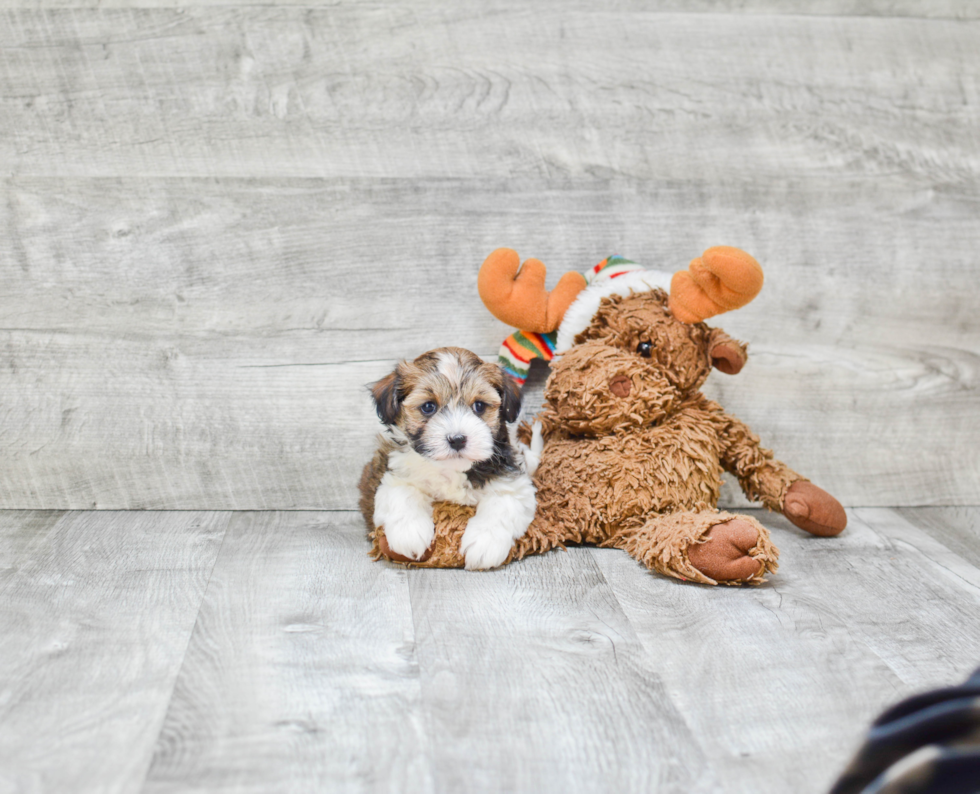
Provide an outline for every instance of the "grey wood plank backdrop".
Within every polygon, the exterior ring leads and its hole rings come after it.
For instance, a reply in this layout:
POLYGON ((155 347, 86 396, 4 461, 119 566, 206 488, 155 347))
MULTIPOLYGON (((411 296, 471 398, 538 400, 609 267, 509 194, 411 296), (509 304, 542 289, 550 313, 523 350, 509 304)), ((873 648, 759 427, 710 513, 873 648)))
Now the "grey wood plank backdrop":
POLYGON ((738 378, 715 377, 710 391, 754 427, 782 458, 853 505, 960 505, 980 503, 980 315, 977 310, 980 148, 980 20, 969 2, 701 2, 691 3, 382 3, 284 7, 88 8, 77 2, 16 3, 0 16, 0 444, 0 508, 352 509, 358 468, 370 452, 375 422, 363 387, 404 357, 453 343, 492 357, 508 329, 488 315, 475 293, 476 271, 485 254, 502 244, 543 259, 557 274, 587 267, 613 251, 674 270, 714 243, 741 245, 767 268, 767 285, 757 302, 718 323, 752 343, 752 362, 738 378))

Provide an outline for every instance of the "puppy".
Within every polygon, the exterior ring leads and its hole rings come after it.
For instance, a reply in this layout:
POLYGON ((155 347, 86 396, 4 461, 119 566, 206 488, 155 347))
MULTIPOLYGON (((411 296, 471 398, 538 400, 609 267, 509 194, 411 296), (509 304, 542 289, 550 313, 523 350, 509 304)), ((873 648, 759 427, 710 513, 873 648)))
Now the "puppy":
POLYGON ((448 347, 427 352, 411 362, 401 362, 394 371, 371 387, 378 416, 386 427, 379 437, 379 447, 361 480, 361 508, 370 529, 383 526, 389 550, 410 560, 425 559, 434 537, 432 502, 445 501, 477 507, 462 537, 460 551, 467 569, 489 569, 504 563, 516 538, 522 536, 533 519, 536 505, 535 491, 521 454, 512 444, 508 423, 516 422, 521 403, 519 386, 496 364, 486 363, 475 354, 460 348, 448 347))

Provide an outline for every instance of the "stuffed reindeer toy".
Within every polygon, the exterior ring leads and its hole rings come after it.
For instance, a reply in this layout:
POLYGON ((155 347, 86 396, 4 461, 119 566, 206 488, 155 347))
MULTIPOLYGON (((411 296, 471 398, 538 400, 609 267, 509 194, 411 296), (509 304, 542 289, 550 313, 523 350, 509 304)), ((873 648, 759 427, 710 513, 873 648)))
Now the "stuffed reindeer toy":
MULTIPOLYGON (((717 510, 723 471, 734 474, 747 497, 785 515, 793 524, 814 535, 833 536, 845 529, 846 514, 836 499, 775 459, 746 425, 699 391, 712 368, 736 375, 746 362, 746 346, 702 321, 745 305, 760 292, 763 270, 751 256, 736 248, 714 247, 672 277, 618 257, 608 258, 583 275, 566 273, 551 294, 544 289, 545 267, 533 258, 521 265, 517 252, 499 248, 483 263, 478 280, 481 299, 497 319, 522 329, 504 341, 500 363, 521 384, 534 357, 552 360, 542 413, 519 431, 537 494, 536 513, 526 533, 515 541, 506 562, 576 542, 623 549, 654 571, 684 580, 710 584, 756 583, 776 568, 778 553, 765 528, 754 518, 717 510)), ((436 535, 431 547, 411 564, 435 567, 463 567, 458 544, 473 509, 441 503, 435 506, 436 535)), ((375 555, 385 557, 384 527, 372 527, 375 555)))

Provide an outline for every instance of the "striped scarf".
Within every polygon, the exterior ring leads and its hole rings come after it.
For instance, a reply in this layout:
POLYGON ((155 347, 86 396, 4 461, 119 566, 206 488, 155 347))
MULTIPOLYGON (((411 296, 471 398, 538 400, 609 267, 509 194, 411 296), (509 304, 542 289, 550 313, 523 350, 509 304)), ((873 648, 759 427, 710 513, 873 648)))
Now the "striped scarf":
POLYGON ((554 356, 557 331, 543 334, 526 331, 518 331, 505 339, 499 351, 499 363, 505 370, 519 385, 523 386, 529 372, 531 360, 535 358, 540 358, 550 362, 554 356))

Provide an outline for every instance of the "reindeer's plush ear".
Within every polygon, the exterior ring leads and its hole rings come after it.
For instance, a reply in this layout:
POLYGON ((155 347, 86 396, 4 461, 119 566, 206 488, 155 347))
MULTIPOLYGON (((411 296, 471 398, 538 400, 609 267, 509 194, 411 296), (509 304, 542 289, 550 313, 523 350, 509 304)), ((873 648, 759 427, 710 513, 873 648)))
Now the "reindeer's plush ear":
POLYGON ((733 375, 738 373, 743 367, 747 360, 747 346, 743 343, 733 339, 720 329, 712 329, 708 342, 708 354, 714 367, 725 374, 733 375))
POLYGON ((395 423, 400 412, 401 402, 398 391, 400 380, 398 369, 394 371, 371 386, 371 392, 379 418, 386 425, 391 425, 395 423))

